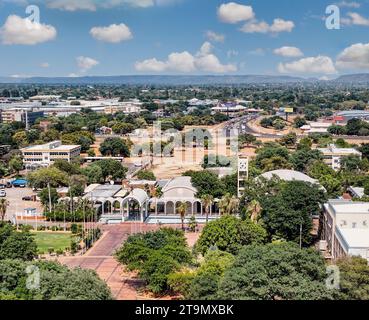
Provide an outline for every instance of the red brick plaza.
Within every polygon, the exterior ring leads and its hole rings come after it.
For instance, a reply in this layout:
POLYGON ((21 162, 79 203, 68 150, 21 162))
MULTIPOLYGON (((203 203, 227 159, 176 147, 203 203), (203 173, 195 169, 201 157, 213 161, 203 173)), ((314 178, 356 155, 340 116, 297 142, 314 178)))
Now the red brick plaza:
MULTIPOLYGON (((104 233, 100 240, 83 256, 65 257, 58 258, 59 261, 71 268, 79 267, 85 269, 95 270, 100 277, 108 284, 114 296, 117 300, 146 300, 150 298, 142 292, 143 284, 134 274, 126 272, 122 266, 114 259, 114 253, 130 235, 142 232, 154 231, 160 228, 158 225, 152 225, 137 223, 126 223, 117 225, 105 226, 102 227, 104 233)), ((190 233, 186 235, 189 246, 193 246, 199 235, 194 233, 190 233)), ((174 226, 172 225, 169 227, 180 228, 178 225, 174 226)))

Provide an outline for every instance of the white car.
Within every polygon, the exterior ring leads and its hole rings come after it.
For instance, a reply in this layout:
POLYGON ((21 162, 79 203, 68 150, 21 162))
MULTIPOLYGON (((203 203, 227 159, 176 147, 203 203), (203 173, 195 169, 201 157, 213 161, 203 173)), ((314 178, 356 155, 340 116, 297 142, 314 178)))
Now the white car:
POLYGON ((6 197, 6 195, 7 195, 5 190, 0 190, 0 197, 6 197))

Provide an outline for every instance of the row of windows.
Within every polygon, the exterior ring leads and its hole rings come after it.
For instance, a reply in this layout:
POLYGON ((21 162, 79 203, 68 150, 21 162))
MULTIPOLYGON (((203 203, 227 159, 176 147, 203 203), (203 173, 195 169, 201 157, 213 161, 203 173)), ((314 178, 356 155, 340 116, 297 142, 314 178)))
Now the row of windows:
POLYGON ((42 153, 40 152, 25 152, 24 155, 29 156, 42 156, 42 153))
MULTIPOLYGON (((343 220, 341 223, 342 228, 343 226, 347 226, 348 225, 347 221, 343 220)), ((358 227, 358 223, 357 222, 353 222, 352 224, 352 228, 356 228, 358 227)), ((366 227, 368 226, 368 222, 366 220, 362 222, 362 226, 366 227)))
MULTIPOLYGON (((41 162, 46 161, 47 163, 48 159, 45 159, 45 160, 41 158, 25 158, 24 161, 27 162, 41 162)), ((50 159, 51 163, 52 162, 59 160, 63 160, 69 162, 69 159, 67 158, 58 158, 56 159, 50 159)))

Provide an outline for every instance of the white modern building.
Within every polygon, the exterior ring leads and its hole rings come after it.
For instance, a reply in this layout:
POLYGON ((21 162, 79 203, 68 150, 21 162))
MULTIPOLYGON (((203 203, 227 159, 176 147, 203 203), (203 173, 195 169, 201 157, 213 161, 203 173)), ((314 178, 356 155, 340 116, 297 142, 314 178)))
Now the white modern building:
POLYGON ((359 256, 369 261, 369 203, 361 202, 354 202, 343 200, 331 200, 326 204, 324 206, 325 212, 323 220, 322 240, 326 241, 327 245, 327 249, 333 259, 338 259, 347 256, 359 256))
POLYGON ((81 146, 77 145, 62 145, 61 141, 55 141, 42 145, 31 146, 20 150, 22 151, 23 157, 23 162, 27 169, 35 169, 41 167, 47 167, 53 164, 57 160, 64 160, 70 162, 74 159, 80 156, 81 150, 81 146))
POLYGON ((326 148, 319 148, 318 150, 323 154, 324 160, 325 163, 330 166, 336 171, 340 169, 341 167, 341 159, 344 157, 352 155, 362 158, 362 153, 353 148, 340 148, 336 147, 333 143, 326 148))

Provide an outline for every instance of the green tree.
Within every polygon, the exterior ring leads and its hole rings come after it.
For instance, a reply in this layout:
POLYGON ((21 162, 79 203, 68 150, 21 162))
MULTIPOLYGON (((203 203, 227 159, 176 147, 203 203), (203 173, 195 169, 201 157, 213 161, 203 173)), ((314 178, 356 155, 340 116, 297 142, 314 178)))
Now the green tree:
POLYGON ((153 172, 152 171, 144 170, 140 170, 137 174, 137 179, 142 180, 156 181, 156 178, 153 172))
POLYGON ((9 204, 10 204, 6 199, 2 198, 1 200, 0 198, 0 216, 1 222, 4 222, 9 204))
POLYGON ((34 259, 37 255, 37 247, 33 237, 26 229, 21 232, 17 232, 13 226, 9 224, 5 223, 0 223, 0 260, 11 259, 17 259, 26 261, 30 261, 34 259))
POLYGON ((349 257, 341 259, 337 262, 340 272, 340 291, 337 298, 344 300, 369 300, 369 269, 367 260, 363 259, 359 257, 349 257))
POLYGON ((23 160, 19 157, 14 157, 10 160, 9 164, 9 168, 18 175, 19 175, 19 173, 23 168, 23 160))
POLYGON ((30 185, 36 188, 41 189, 48 187, 48 183, 52 187, 56 188, 60 186, 67 186, 69 181, 68 176, 66 173, 54 167, 50 167, 48 168, 42 168, 28 174, 28 180, 30 185))
POLYGON ((332 299, 333 292, 327 289, 325 285, 326 271, 324 259, 319 253, 312 249, 306 249, 300 250, 296 244, 286 243, 280 244, 273 244, 244 247, 239 253, 233 266, 228 269, 221 281, 218 293, 218 299, 231 300, 323 300, 332 299))
POLYGON ((84 300, 88 301, 95 300, 113 300, 112 295, 106 283, 98 277, 95 271, 89 270, 84 270, 77 268, 72 270, 55 262, 38 261, 30 263, 17 260, 0 260, 0 272, 2 281, 0 283, 0 291, 8 297, 13 299, 22 300, 84 300), (40 272, 40 289, 31 289, 27 288, 27 278, 29 275, 24 271, 31 266, 39 268, 40 272))
POLYGON ((214 197, 210 195, 203 195, 201 198, 203 208, 205 208, 206 222, 207 224, 208 222, 210 209, 214 201, 214 197))
POLYGON ((280 182, 277 188, 278 192, 271 194, 267 194, 263 196, 261 201, 262 213, 262 219, 271 237, 276 236, 284 239, 288 241, 292 241, 299 242, 300 238, 300 227, 302 224, 302 239, 304 243, 309 244, 311 240, 312 220, 313 215, 320 215, 320 206, 327 199, 324 193, 318 186, 299 181, 292 181, 290 182, 280 182))
POLYGON ((49 195, 49 188, 44 188, 39 194, 40 200, 44 208, 45 212, 48 212, 53 211, 54 206, 56 205, 59 199, 59 197, 56 189, 54 188, 50 188, 50 198, 49 195), (52 208, 48 208, 50 207, 50 200, 51 202, 52 208))
POLYGON ((264 243, 267 235, 265 229, 261 226, 255 224, 248 220, 244 221, 232 216, 224 216, 217 220, 210 222, 205 226, 201 235, 196 245, 197 250, 204 255, 213 247, 217 247, 219 250, 228 252, 234 254, 238 252, 243 246, 258 243, 264 243))
POLYGON ((109 177, 113 180, 121 180, 125 179, 128 170, 127 168, 123 166, 121 162, 110 159, 106 159, 98 161, 92 165, 101 167, 103 180, 106 181, 109 177))
POLYGON ((139 273, 139 277, 147 282, 148 289, 157 294, 165 293, 169 288, 168 281, 169 275, 179 270, 183 266, 191 262, 191 256, 187 246, 186 240, 183 231, 176 230, 169 228, 163 228, 155 232, 152 232, 130 236, 120 249, 116 252, 116 256, 119 262, 125 264, 129 270, 137 270, 139 273))
POLYGON ((129 157, 130 155, 130 151, 127 142, 122 139, 118 138, 108 138, 101 144, 100 149, 101 154, 105 156, 114 156, 129 157))

